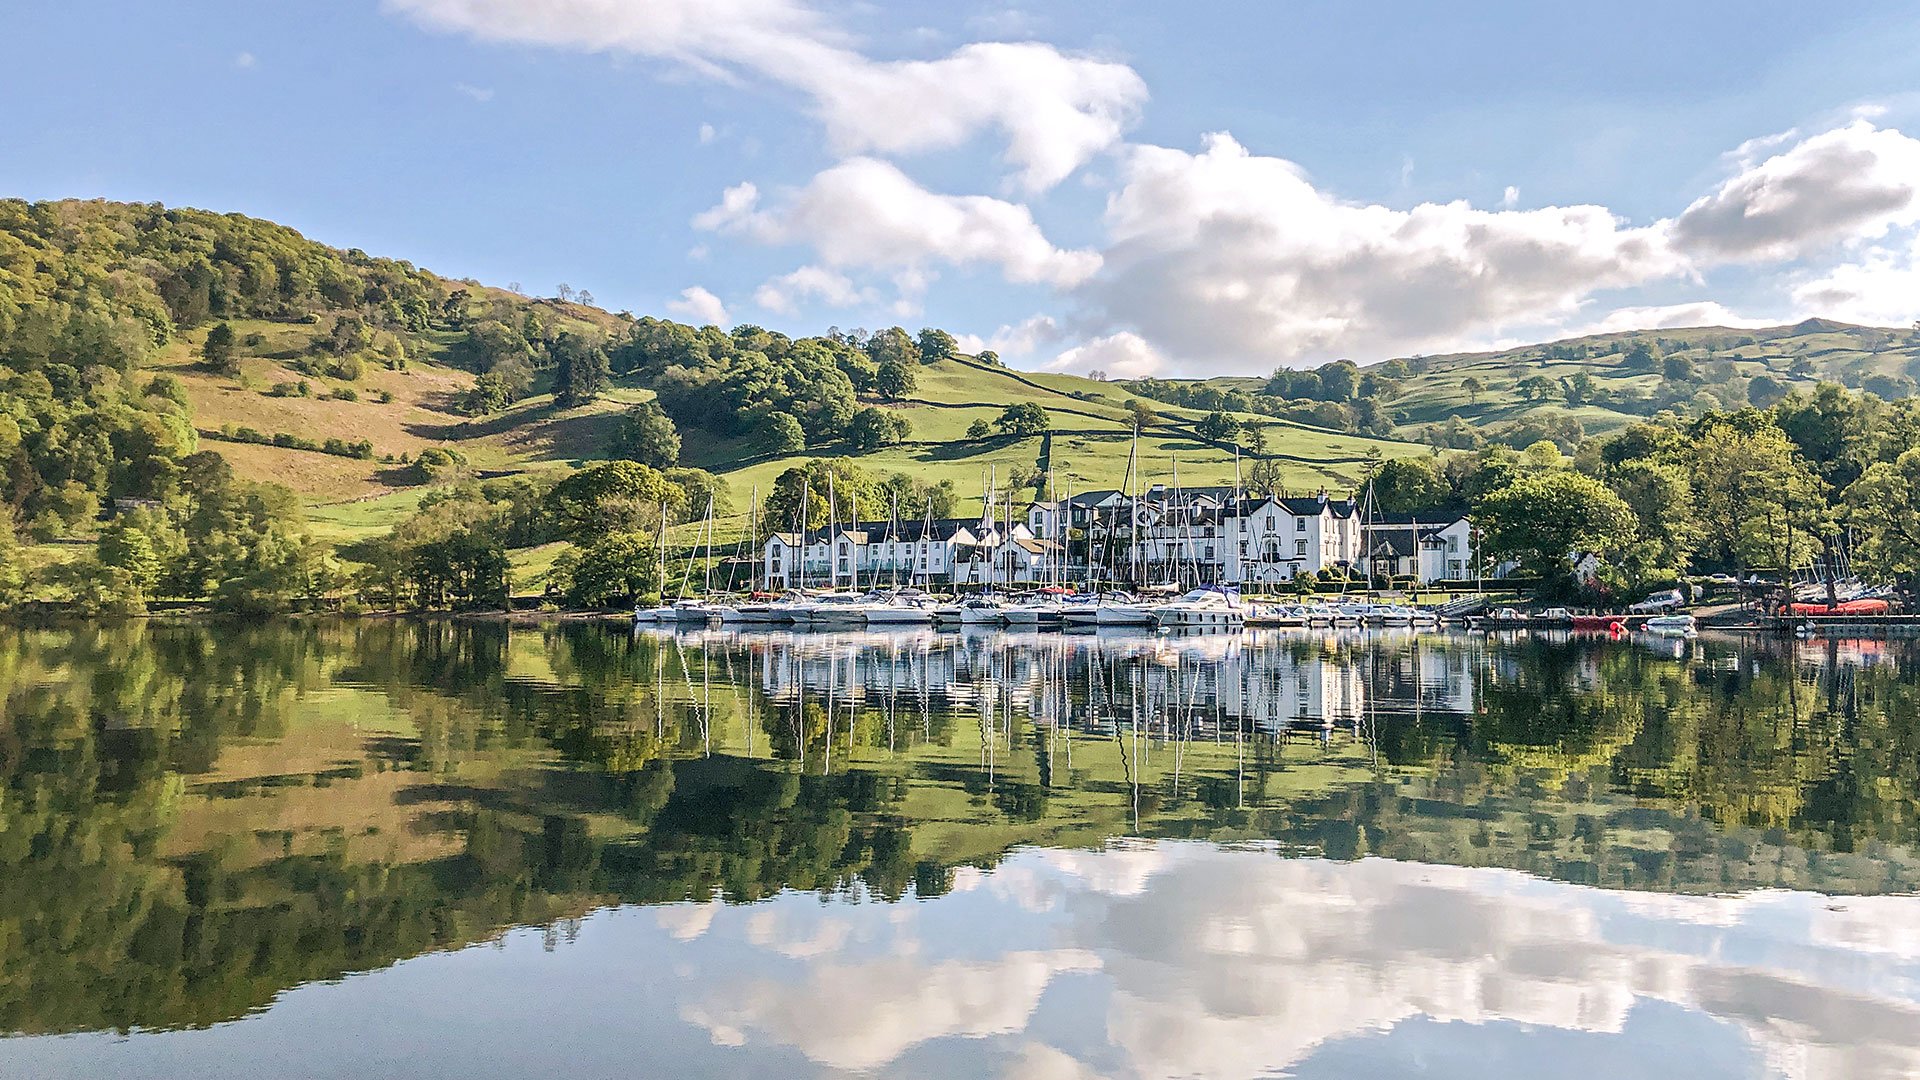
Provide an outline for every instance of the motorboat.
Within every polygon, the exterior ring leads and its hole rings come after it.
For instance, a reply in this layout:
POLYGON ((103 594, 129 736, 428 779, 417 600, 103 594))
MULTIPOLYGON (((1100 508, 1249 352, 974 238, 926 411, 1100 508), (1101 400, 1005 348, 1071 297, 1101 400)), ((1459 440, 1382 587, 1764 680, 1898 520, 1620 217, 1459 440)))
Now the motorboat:
POLYGON ((964 625, 1000 624, 1005 622, 1006 605, 997 597, 988 595, 967 597, 957 605, 959 621, 964 625))
POLYGON ((1303 626, 1307 624, 1307 615, 1305 609, 1299 606, 1273 603, 1250 603, 1246 605, 1245 621, 1248 626, 1303 626))
POLYGON ((1655 615, 1642 622, 1642 628, 1648 632, 1662 635, 1686 637, 1696 635, 1696 620, 1693 615, 1681 613, 1655 615))
POLYGON ((723 617, 725 611, 732 610, 737 618, 738 611, 697 598, 684 598, 658 610, 658 621, 668 621, 684 623, 702 623, 723 617))
POLYGON ((1138 602, 1122 593, 1099 598, 1087 603, 1070 605, 1063 610, 1063 621, 1070 625, 1104 627, 1153 626, 1155 605, 1138 602))
POLYGON ((867 625, 930 625, 934 618, 934 609, 930 599, 923 595, 895 594, 879 602, 863 605, 867 625))
POLYGON ((1152 614, 1155 625, 1165 629, 1237 629, 1245 624, 1246 613, 1239 601, 1238 590, 1227 586, 1210 586, 1193 589, 1178 599, 1154 608, 1152 614))

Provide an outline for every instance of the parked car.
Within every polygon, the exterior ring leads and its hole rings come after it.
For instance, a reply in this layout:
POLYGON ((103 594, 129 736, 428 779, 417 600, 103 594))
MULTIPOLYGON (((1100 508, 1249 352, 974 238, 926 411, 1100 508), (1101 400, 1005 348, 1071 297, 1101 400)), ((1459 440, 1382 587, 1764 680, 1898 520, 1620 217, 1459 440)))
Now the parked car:
POLYGON ((1630 606, 1629 610, 1634 613, 1647 614, 1672 610, 1685 605, 1685 599, 1679 590, 1673 589, 1655 593, 1637 603, 1630 606))
POLYGON ((1731 574, 1725 573, 1717 573, 1709 576, 1707 580, 1711 583, 1718 585, 1737 585, 1739 582, 1738 578, 1731 574))
POLYGON ((1569 609, 1562 607, 1553 607, 1545 610, 1535 617, 1535 621, 1571 625, 1574 619, 1573 613, 1569 609))

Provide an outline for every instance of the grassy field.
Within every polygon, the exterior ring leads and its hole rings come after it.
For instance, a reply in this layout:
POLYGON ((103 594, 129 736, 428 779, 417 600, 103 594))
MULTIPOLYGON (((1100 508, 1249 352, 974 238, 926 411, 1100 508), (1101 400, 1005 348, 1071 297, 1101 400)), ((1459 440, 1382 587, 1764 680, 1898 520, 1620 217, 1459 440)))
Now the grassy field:
MULTIPOLYGON (((538 394, 497 415, 468 419, 453 410, 473 376, 434 359, 446 343, 432 340, 399 371, 371 365, 354 381, 303 376, 293 367, 310 335, 310 327, 242 321, 233 327, 244 345, 239 377, 214 374, 195 366, 201 335, 183 336, 153 366, 179 378, 187 389, 198 429, 244 476, 286 484, 303 496, 315 533, 336 543, 381 533, 411 514, 427 489, 413 485, 400 462, 432 446, 456 449, 478 475, 567 470, 602 457, 622 410, 653 395, 632 379, 618 381, 598 402, 577 409, 556 411, 550 395, 538 394), (217 439, 220 430, 240 426, 307 439, 366 439, 386 462, 217 439), (273 387, 305 378, 310 395, 275 395, 273 387), (340 388, 352 389, 357 401, 334 395, 340 388)), ((895 404, 914 424, 910 442, 858 458, 859 466, 877 473, 907 472, 926 482, 953 481, 963 498, 961 513, 977 513, 986 476, 1049 464, 1059 493, 1122 485, 1132 441, 1128 405, 1137 398, 1118 385, 1070 375, 1017 372, 960 358, 921 366, 912 400, 895 404), (992 422, 1007 405, 1029 402, 1047 409, 1052 427, 1046 437, 966 436, 974 421, 992 422)), ((1303 492, 1345 488, 1357 480, 1370 453, 1388 457, 1426 453, 1423 446, 1359 437, 1249 414, 1241 419, 1265 429, 1268 455, 1281 465, 1289 486, 1303 492)), ((1156 416, 1139 441, 1139 484, 1179 481, 1188 484, 1228 484, 1235 478, 1233 453, 1198 440, 1191 429, 1202 413, 1148 401, 1156 416)), ((795 456, 767 457, 756 446, 691 430, 684 432, 683 463, 711 470, 729 480, 736 513, 719 524, 718 536, 729 541, 745 528, 755 488, 765 494, 782 471, 813 457, 846 454, 844 447, 824 446, 795 456)), ((558 551, 537 549, 516 554, 516 576, 522 583, 539 579, 558 551)))
MULTIPOLYGON (((1519 382, 1538 375, 1558 382, 1584 372, 1592 377, 1604 398, 1617 400, 1630 391, 1648 395, 1662 388, 1661 372, 1628 368, 1626 355, 1638 343, 1647 342, 1661 358, 1681 357, 1693 365, 1702 388, 1739 387, 1763 373, 1793 388, 1810 388, 1825 380, 1885 392, 1888 385, 1911 388, 1900 380, 1920 378, 1920 332, 1811 320, 1791 326, 1755 329, 1697 328, 1636 331, 1592 336, 1495 352, 1435 355, 1408 361, 1425 368, 1405 381, 1389 406, 1403 416, 1400 431, 1410 435, 1425 425, 1443 423, 1456 415, 1483 428, 1496 428, 1543 408, 1555 408, 1576 418, 1588 434, 1607 434, 1644 417, 1604 402, 1568 406, 1564 400, 1532 401, 1519 390, 1519 382), (1470 393, 1464 382, 1476 378, 1482 389, 1470 393), (1569 348, 1586 353, 1578 359, 1564 357, 1569 348)), ((1204 381, 1217 389, 1255 392, 1264 384, 1263 378, 1223 377, 1204 381)))

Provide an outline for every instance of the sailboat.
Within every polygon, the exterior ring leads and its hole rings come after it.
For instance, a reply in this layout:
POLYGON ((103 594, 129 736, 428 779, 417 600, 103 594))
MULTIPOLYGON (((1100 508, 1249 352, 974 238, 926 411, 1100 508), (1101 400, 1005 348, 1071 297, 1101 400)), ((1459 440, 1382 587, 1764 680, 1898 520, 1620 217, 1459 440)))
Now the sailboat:
MULTIPOLYGON (((1062 612, 1063 621, 1069 625, 1104 627, 1149 626, 1153 623, 1152 609, 1124 594, 1097 594, 1090 602, 1068 605, 1062 612)), ((1136 423, 1123 486, 1123 495, 1129 506, 1130 523, 1129 534, 1130 549, 1129 558, 1135 569, 1133 579, 1137 581, 1141 553, 1138 538, 1138 498, 1133 489, 1135 485, 1139 430, 1136 423)))

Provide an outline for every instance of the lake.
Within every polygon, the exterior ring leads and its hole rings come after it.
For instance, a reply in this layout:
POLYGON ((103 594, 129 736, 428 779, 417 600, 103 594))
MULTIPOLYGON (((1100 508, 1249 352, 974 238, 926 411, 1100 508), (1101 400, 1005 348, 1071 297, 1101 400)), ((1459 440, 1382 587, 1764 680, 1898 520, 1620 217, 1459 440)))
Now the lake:
POLYGON ((1890 642, 1606 641, 1397 632, 1255 632, 1225 636, 655 631, 604 625, 348 620, 235 624, 144 622, 0 630, 0 1075, 43 1078, 956 1076, 1048 1080, 1100 1077, 1903 1077, 1920 1073, 1920 649, 1890 642))

